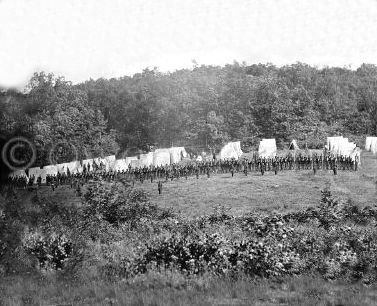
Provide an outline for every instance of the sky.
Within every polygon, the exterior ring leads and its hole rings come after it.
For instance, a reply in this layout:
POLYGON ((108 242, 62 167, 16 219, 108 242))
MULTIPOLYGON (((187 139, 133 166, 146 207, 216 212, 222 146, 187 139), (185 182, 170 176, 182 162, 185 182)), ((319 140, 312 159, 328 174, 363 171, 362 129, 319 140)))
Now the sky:
POLYGON ((119 77, 140 72, 147 67, 157 67, 161 72, 173 71, 183 68, 193 68, 193 59, 200 65, 223 65, 237 61, 249 64, 270 63, 280 66, 297 62, 303 62, 315 66, 335 66, 356 68, 363 63, 377 64, 377 0, 227 0, 30 0, 0 0, 0 86, 21 88, 25 86, 34 72, 40 71, 51 72, 75 83, 90 79, 119 77))

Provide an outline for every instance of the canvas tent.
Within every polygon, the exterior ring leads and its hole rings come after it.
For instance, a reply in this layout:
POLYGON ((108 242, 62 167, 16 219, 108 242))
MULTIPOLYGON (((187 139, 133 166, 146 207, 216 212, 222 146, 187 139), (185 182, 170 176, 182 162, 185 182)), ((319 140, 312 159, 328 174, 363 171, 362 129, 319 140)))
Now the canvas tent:
POLYGON ((170 165, 170 153, 168 149, 157 149, 153 154, 153 165, 156 166, 165 166, 166 164, 170 165))
POLYGON ((9 175, 9 177, 14 178, 22 177, 26 178, 27 182, 28 181, 28 177, 25 171, 23 170, 18 170, 11 172, 9 175))
POLYGON ((153 156, 154 156, 153 152, 150 152, 146 154, 141 154, 140 156, 139 163, 141 167, 148 167, 152 165, 153 165, 153 156))
POLYGON ((135 159, 137 160, 131 160, 130 164, 132 168, 137 168, 141 167, 141 164, 139 159, 135 159))
POLYGON ((136 156, 132 156, 134 157, 127 157, 125 158, 125 162, 127 166, 127 169, 131 164, 131 168, 132 166, 131 162, 135 160, 138 160, 138 157, 136 156))
POLYGON ((112 156, 107 156, 103 159, 107 170, 114 170, 114 166, 116 161, 116 156, 114 155, 110 155, 112 156))
POLYGON ((58 173, 58 169, 56 165, 47 165, 49 166, 44 166, 43 168, 45 171, 46 175, 56 176, 58 173))
POLYGON ((275 139, 263 139, 260 143, 258 151, 258 155, 263 158, 275 157, 277 152, 276 141, 275 139))
POLYGON ((184 147, 173 147, 168 149, 170 154, 170 162, 173 163, 177 163, 181 161, 185 158, 187 157, 187 153, 184 147))
POLYGON ((372 137, 368 136, 366 137, 365 150, 370 151, 371 149, 372 142, 374 142, 377 137, 372 137))
POLYGON ((377 137, 366 137, 366 143, 365 148, 367 151, 371 151, 374 155, 375 154, 377 153, 377 137))
POLYGON ((124 171, 122 170, 126 171, 128 168, 128 164, 127 164, 125 159, 118 159, 117 161, 116 159, 113 165, 113 168, 111 168, 115 171, 124 171))
POLYGON ((230 159, 235 158, 233 159, 238 159, 243 153, 241 149, 240 141, 236 142, 230 142, 223 147, 220 152, 219 157, 221 159, 230 159))
POLYGON ((30 180, 34 175, 34 179, 33 183, 35 184, 37 182, 37 178, 43 173, 42 169, 39 167, 32 167, 34 168, 29 168, 28 171, 28 176, 30 180))
POLYGON ((289 149, 290 150, 299 150, 299 145, 298 147, 297 143, 295 139, 293 139, 290 144, 289 149))

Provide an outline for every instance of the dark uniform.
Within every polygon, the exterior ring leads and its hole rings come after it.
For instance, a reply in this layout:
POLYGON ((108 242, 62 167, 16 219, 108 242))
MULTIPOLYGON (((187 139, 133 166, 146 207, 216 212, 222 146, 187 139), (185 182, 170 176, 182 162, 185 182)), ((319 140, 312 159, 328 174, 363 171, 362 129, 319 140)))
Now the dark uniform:
POLYGON ((160 195, 162 192, 162 183, 160 180, 158 183, 158 191, 160 195))

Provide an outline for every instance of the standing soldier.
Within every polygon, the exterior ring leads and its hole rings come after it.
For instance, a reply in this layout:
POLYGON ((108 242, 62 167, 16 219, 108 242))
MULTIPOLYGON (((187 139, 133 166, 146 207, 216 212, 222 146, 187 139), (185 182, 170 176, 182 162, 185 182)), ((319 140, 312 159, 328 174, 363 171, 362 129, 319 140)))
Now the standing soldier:
POLYGON ((37 183, 38 187, 41 187, 42 181, 42 179, 40 175, 37 179, 37 183))
POLYGON ((333 169, 334 176, 335 175, 337 175, 337 170, 338 166, 337 163, 335 163, 333 169))
POLYGON ((158 183, 158 191, 160 195, 162 192, 162 183, 160 180, 158 183))

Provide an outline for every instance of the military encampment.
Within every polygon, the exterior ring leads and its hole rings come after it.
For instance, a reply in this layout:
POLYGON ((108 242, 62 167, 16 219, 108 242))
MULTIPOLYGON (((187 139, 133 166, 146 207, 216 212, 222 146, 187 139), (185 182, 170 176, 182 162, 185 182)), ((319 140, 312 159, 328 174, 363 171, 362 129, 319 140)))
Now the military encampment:
POLYGON ((187 1, 1 0, 0 8, 0 305, 151 305, 155 306, 248 305, 272 306, 331 305, 357 306, 377 304, 377 1, 237 1, 193 0, 187 1))

